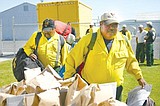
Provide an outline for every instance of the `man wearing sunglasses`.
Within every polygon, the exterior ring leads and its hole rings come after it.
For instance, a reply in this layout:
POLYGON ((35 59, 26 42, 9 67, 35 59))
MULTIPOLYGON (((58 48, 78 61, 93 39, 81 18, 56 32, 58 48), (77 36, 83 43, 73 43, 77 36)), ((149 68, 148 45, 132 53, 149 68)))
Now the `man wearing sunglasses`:
MULTIPOLYGON (((128 41, 124 38, 125 36, 119 33, 118 30, 118 25, 119 23, 117 19, 113 13, 105 13, 101 16, 100 27, 97 31, 97 37, 93 48, 89 53, 86 60, 84 67, 81 72, 81 74, 82 78, 86 80, 89 84, 94 83, 102 84, 104 83, 117 82, 117 87, 116 98, 117 100, 121 100, 121 95, 123 87, 123 82, 124 80, 123 75, 123 71, 126 69, 130 73, 134 75, 139 84, 140 84, 143 88, 146 83, 144 79, 143 78, 141 70, 133 52, 132 48, 128 41)), ((66 79, 72 76, 76 73, 76 69, 84 60, 84 58, 88 50, 87 46, 88 46, 92 37, 92 33, 90 33, 86 36, 82 37, 82 38, 76 45, 68 55, 65 62, 66 70, 64 74, 64 78, 66 79)))

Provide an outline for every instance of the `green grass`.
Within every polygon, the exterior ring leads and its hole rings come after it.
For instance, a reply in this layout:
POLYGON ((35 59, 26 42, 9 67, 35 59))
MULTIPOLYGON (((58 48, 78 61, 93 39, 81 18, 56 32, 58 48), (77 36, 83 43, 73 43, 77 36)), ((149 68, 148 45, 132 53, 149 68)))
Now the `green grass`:
POLYGON ((11 67, 11 62, 13 61, 10 60, 8 61, 0 62, 0 87, 1 87, 5 85, 7 85, 11 83, 16 81, 16 79, 14 77, 11 67))
MULTIPOLYGON (((160 73, 160 60, 155 60, 155 65, 151 67, 148 67, 144 64, 140 64, 141 70, 142 68, 143 75, 145 79, 148 82, 146 83, 152 84, 152 91, 150 97, 155 101, 157 106, 160 106, 160 102, 159 98, 160 92, 159 87, 160 89, 160 79, 159 81, 160 73)), ((8 61, 0 62, 0 87, 4 86, 16 81, 16 79, 14 77, 11 67, 11 60, 8 61)), ((136 87, 137 85, 138 87, 138 83, 133 76, 129 74, 125 71, 124 76, 125 80, 123 92, 123 101, 126 101, 127 96, 129 91, 136 87)))
MULTIPOLYGON (((160 73, 160 60, 155 60, 154 66, 151 67, 147 67, 146 64, 140 64, 140 65, 144 78, 148 84, 152 84, 152 90, 150 96, 156 103, 157 106, 160 106, 160 102, 159 98, 160 92, 159 87, 160 89, 160 79, 159 81, 160 73)), ((123 101, 126 101, 127 96, 129 91, 136 87, 137 85, 138 87, 138 82, 134 79, 136 78, 126 72, 124 74, 125 81, 124 84, 123 97, 123 101)))

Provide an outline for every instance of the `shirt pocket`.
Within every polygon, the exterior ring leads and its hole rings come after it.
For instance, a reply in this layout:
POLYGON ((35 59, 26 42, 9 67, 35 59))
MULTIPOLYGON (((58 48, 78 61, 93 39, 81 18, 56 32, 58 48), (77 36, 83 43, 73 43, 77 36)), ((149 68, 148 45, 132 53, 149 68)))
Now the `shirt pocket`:
POLYGON ((100 66, 104 63, 106 63, 106 59, 107 57, 105 52, 103 51, 92 51, 92 49, 89 53, 85 64, 87 65, 88 63, 94 65, 100 66))
POLYGON ((113 64, 115 68, 115 69, 125 67, 128 56, 128 52, 122 51, 118 52, 115 52, 114 55, 113 64))

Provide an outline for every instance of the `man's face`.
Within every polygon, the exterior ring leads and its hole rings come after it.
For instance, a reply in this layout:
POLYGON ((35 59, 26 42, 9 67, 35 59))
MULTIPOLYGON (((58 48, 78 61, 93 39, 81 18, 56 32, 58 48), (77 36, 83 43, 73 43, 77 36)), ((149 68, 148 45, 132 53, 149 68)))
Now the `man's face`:
POLYGON ((90 25, 90 28, 94 27, 92 26, 94 25, 90 25))
POLYGON ((147 26, 150 30, 151 29, 150 26, 152 25, 147 24, 147 26))
POLYGON ((140 32, 141 31, 143 30, 143 27, 138 27, 140 32))
POLYGON ((118 30, 118 23, 114 23, 107 25, 104 23, 102 23, 101 28, 101 30, 104 36, 105 35, 107 37, 113 36, 116 35, 116 34, 118 30))
POLYGON ((55 30, 56 29, 52 28, 48 30, 43 30, 44 35, 48 38, 50 38, 54 35, 55 31, 55 30))
POLYGON ((122 30, 125 31, 126 31, 126 27, 122 27, 122 30))

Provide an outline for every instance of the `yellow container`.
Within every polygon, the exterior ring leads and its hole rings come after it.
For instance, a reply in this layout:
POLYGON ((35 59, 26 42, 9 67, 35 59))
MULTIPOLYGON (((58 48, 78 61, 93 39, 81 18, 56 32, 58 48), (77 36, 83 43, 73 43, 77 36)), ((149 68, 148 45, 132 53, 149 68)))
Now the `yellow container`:
POLYGON ((71 0, 73 1, 65 0, 67 1, 50 2, 38 3, 37 6, 38 21, 39 25, 39 29, 41 29, 41 26, 44 19, 49 18, 53 19, 54 20, 59 20, 66 23, 69 22, 71 22, 73 28, 74 27, 76 31, 76 38, 78 39, 80 37, 84 36, 86 31, 89 27, 90 22, 91 24, 92 18, 92 9, 84 4, 83 4, 77 0, 71 0))

